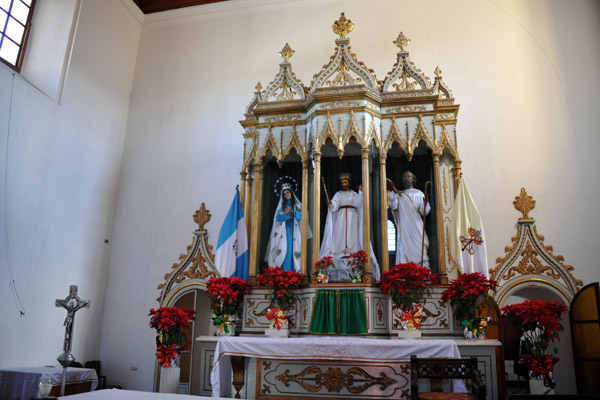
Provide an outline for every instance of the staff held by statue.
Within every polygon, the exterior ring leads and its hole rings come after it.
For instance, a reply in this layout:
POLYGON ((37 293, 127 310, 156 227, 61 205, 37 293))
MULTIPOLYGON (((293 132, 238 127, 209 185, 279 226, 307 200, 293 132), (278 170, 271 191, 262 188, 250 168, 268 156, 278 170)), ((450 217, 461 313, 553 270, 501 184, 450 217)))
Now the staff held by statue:
POLYGON ((323 176, 322 178, 322 182, 327 203, 329 209, 331 209, 331 202, 329 198, 325 183, 323 176))

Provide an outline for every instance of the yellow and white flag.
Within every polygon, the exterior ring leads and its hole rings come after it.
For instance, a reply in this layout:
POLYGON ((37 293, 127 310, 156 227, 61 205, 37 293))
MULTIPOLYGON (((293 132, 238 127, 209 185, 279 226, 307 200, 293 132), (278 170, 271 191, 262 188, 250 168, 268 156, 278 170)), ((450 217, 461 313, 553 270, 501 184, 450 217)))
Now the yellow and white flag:
POLYGON ((487 254, 484 230, 479 213, 463 179, 461 178, 452 211, 450 227, 450 255, 460 269, 462 273, 469 273, 478 272, 489 278, 487 259, 487 254))

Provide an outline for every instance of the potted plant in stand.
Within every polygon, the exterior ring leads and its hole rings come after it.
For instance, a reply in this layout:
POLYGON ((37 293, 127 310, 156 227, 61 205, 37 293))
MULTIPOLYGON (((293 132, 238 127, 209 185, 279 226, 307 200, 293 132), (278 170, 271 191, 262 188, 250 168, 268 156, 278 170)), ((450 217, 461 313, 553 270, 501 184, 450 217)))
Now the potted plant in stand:
POLYGON ((437 274, 432 273, 429 268, 420 266, 411 262, 412 263, 397 264, 390 270, 382 274, 381 281, 379 285, 382 292, 391 298, 393 305, 392 309, 394 314, 400 319, 401 330, 397 333, 399 338, 412 339, 420 339, 421 335, 420 326, 424 318, 422 305, 418 301, 423 298, 424 294, 429 294, 431 286, 437 284, 437 274))
POLYGON ((464 273, 456 279, 450 281, 450 287, 442 293, 442 301, 447 302, 449 301, 453 309, 454 320, 459 321, 464 328, 464 335, 466 339, 484 339, 487 325, 491 318, 478 316, 482 309, 485 301, 489 295, 490 291, 495 291, 498 285, 495 280, 486 278, 482 273, 464 273))
POLYGON ((362 250, 358 251, 358 252, 350 254, 349 259, 349 263, 352 267, 352 271, 350 277, 353 283, 358 283, 362 282, 362 278, 364 275, 365 266, 367 262, 367 257, 366 253, 362 250))
POLYGON ((156 344, 157 348, 156 355, 161 369, 160 373, 159 392, 170 393, 178 393, 180 372, 178 361, 178 357, 183 349, 184 351, 189 344, 184 330, 190 328, 195 316, 195 311, 174 307, 162 307, 158 309, 150 309, 149 317, 151 315, 150 326, 156 330, 156 344))
POLYGON ((213 325, 217 328, 216 333, 217 336, 226 335, 235 335, 235 322, 240 319, 243 306, 243 296, 251 290, 248 282, 238 277, 223 277, 217 278, 213 277, 207 283, 207 293, 211 298, 211 309, 214 315, 211 318, 213 325))
POLYGON ((521 354, 518 363, 526 365, 529 373, 530 393, 541 394, 551 394, 555 385, 552 380, 553 367, 560 359, 549 352, 551 351, 555 354, 559 351, 551 345, 555 340, 559 340, 559 333, 563 328, 559 321, 561 316, 567 309, 565 305, 559 301, 532 299, 516 304, 506 306, 502 308, 502 316, 507 319, 509 326, 517 329, 517 334, 520 338, 520 348, 521 354))
POLYGON ((312 276, 312 283, 328 283, 329 277, 329 268, 333 266, 333 258, 328 256, 324 256, 321 260, 316 262, 313 269, 312 276))
POLYGON ((270 290, 265 294, 265 298, 270 299, 271 303, 267 309, 265 315, 270 320, 270 327, 264 331, 268 336, 279 337, 289 337, 290 333, 289 326, 289 319, 295 312, 292 307, 294 299, 294 295, 293 290, 299 288, 302 283, 302 275, 294 271, 284 271, 278 267, 268 267, 257 279, 257 283, 261 286, 267 286, 270 290))

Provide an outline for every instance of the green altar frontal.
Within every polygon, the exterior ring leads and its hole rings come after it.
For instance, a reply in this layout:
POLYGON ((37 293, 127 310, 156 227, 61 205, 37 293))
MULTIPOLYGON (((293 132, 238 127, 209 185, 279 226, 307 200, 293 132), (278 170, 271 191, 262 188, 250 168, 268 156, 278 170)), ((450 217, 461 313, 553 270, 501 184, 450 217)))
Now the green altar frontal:
POLYGON ((318 289, 316 293, 315 302, 308 333, 315 334, 356 335, 368 335, 365 292, 362 288, 360 289, 318 289))

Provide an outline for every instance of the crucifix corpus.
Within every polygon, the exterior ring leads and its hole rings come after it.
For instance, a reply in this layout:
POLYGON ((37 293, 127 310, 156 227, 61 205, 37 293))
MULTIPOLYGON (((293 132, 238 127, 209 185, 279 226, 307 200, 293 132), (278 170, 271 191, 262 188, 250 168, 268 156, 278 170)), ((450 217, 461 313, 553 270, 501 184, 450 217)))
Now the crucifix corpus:
POLYGON ((72 339, 74 322, 75 312, 84 307, 89 308, 90 300, 82 300, 77 296, 78 289, 78 285, 70 285, 69 294, 65 299, 58 299, 54 302, 56 307, 64 307, 67 311, 67 316, 64 322, 65 332, 63 347, 63 352, 57 359, 63 367, 61 390, 61 396, 64 396, 65 392, 66 373, 67 367, 71 365, 75 362, 75 358, 71 353, 72 339))

